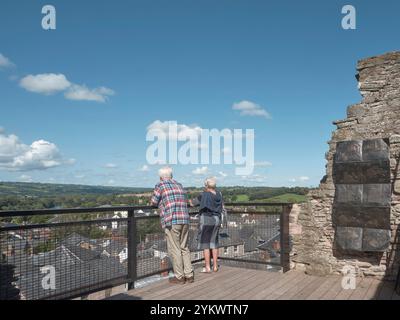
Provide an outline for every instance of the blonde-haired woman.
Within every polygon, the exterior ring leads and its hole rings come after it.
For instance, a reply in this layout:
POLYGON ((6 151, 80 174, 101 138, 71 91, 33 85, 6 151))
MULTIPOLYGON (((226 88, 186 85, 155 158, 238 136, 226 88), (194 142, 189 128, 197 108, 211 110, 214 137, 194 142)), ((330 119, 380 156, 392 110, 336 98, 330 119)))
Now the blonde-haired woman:
POLYGON ((213 271, 218 272, 218 259, 219 237, 219 231, 221 223, 221 216, 223 208, 223 200, 222 193, 216 189, 216 177, 210 177, 205 180, 204 184, 205 188, 203 193, 202 193, 196 198, 191 201, 191 206, 199 206, 200 219, 198 239, 198 250, 204 249, 205 267, 202 272, 209 273, 211 272, 211 266, 210 261, 212 252, 213 264, 213 271))

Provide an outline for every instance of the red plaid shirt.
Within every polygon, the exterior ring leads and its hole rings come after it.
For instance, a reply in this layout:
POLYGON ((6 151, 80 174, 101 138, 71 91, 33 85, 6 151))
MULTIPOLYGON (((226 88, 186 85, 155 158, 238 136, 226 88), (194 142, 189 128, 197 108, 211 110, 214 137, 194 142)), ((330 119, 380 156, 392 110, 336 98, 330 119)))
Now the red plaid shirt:
POLYGON ((172 179, 165 179, 156 185, 153 194, 151 201, 153 205, 157 205, 160 209, 161 224, 163 228, 176 224, 189 224, 189 216, 187 204, 187 199, 186 192, 183 188, 181 184, 176 181, 172 179))

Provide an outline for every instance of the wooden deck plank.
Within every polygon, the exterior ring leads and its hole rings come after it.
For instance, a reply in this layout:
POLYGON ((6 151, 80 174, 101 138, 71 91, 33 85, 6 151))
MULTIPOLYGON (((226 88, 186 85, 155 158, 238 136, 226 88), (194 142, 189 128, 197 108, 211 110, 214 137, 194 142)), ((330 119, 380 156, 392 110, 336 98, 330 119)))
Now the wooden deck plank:
MULTIPOLYGON (((173 285, 169 284, 167 280, 163 280, 169 285, 164 289, 157 292, 153 292, 149 294, 147 299, 182 299, 181 294, 184 290, 188 290, 192 293, 193 288, 196 288, 198 292, 202 287, 207 287, 207 284, 215 282, 216 274, 213 273, 209 274, 204 274, 198 273, 200 274, 195 274, 195 281, 193 284, 177 285, 173 285)), ((234 274, 238 271, 234 270, 226 270, 223 276, 228 278, 232 274, 234 274)))
POLYGON ((324 294, 318 299, 320 300, 334 300, 335 298, 339 293, 342 289, 341 277, 339 276, 333 276, 333 277, 335 280, 332 285, 330 289, 324 294))
POLYGON ((240 276, 240 270, 228 270, 222 271, 218 271, 218 274, 203 274, 203 281, 196 281, 192 284, 185 285, 186 289, 179 292, 170 296, 170 299, 176 299, 183 294, 186 299, 195 299, 199 297, 203 297, 208 295, 215 290, 224 283, 228 283, 233 282, 240 276))
POLYGON ((398 295, 394 293, 394 282, 381 282, 372 278, 357 279, 357 290, 344 290, 341 285, 341 276, 318 277, 307 275, 302 272, 292 270, 286 273, 247 269, 223 266, 219 272, 210 274, 202 274, 195 270, 195 283, 180 285, 170 285, 166 279, 128 292, 117 294, 115 298, 111 297, 109 299, 141 299, 150 300, 154 299, 167 300, 172 299, 177 300, 182 299, 221 300, 248 299, 252 300, 269 299, 289 300, 294 299, 338 299, 342 300, 355 299, 400 299, 398 295))
POLYGON ((250 290, 244 293, 243 293, 242 297, 244 300, 249 299, 256 299, 257 294, 258 294, 267 290, 274 287, 276 283, 282 280, 282 278, 285 279, 289 278, 290 280, 289 276, 283 276, 281 273, 271 272, 271 276, 263 282, 258 283, 250 290))
POLYGON ((370 278, 359 278, 356 283, 356 287, 354 290, 350 289, 345 291, 352 293, 346 297, 346 300, 362 300, 366 295, 368 291, 368 290, 372 283, 372 279, 370 278))
POLYGON ((370 286, 365 294, 363 298, 363 300, 376 300, 378 295, 381 288, 381 281, 374 279, 372 279, 370 286))
POLYGON ((265 300, 273 300, 277 299, 282 296, 284 296, 286 292, 287 292, 295 285, 303 279, 307 277, 306 273, 300 272, 291 271, 291 275, 285 279, 280 279, 280 281, 276 283, 276 285, 272 287, 266 292, 261 292, 261 294, 265 300))
POLYGON ((304 288, 291 298, 293 300, 304 300, 316 290, 321 286, 325 279, 324 277, 313 277, 308 285, 307 284, 304 288))
POLYGON ((335 277, 330 276, 325 278, 324 282, 322 282, 319 288, 318 288, 305 299, 307 300, 316 300, 318 299, 326 293, 326 292, 339 280, 335 277))
POLYGON ((277 278, 277 275, 273 272, 269 272, 265 274, 259 273, 255 279, 253 279, 253 282, 249 282, 245 284, 238 290, 234 293, 232 294, 231 299, 235 300, 239 299, 242 300, 246 294, 256 291, 262 288, 268 287, 269 284, 272 279, 277 278))
POLYGON ((304 278, 294 285, 287 291, 283 294, 281 296, 277 297, 277 300, 290 300, 295 296, 315 279, 315 278, 311 276, 305 275, 304 278))
POLYGON ((255 271, 251 272, 247 273, 249 274, 244 275, 242 279, 238 279, 238 281, 226 282, 219 286, 219 290, 213 294, 213 299, 219 299, 224 300, 229 299, 230 295, 232 295, 236 290, 240 289, 243 284, 247 282, 251 282, 252 278, 256 278, 258 274, 259 271, 255 271))
POLYGON ((392 300, 392 295, 393 297, 395 285, 394 282, 384 281, 382 282, 381 283, 381 289, 377 298, 379 300, 392 300))
MULTIPOLYGON (((364 287, 366 285, 367 287, 365 293, 368 289, 370 285, 370 281, 367 283, 366 281, 365 284, 363 278, 356 278, 356 284, 355 289, 350 289, 352 288, 347 289, 341 288, 340 292, 336 295, 335 300, 348 300, 352 295, 354 293, 358 290, 359 290, 360 286, 364 283, 364 287)), ((342 282, 342 278, 340 277, 336 280, 342 282)), ((363 297, 364 295, 364 294, 362 295, 363 297)))

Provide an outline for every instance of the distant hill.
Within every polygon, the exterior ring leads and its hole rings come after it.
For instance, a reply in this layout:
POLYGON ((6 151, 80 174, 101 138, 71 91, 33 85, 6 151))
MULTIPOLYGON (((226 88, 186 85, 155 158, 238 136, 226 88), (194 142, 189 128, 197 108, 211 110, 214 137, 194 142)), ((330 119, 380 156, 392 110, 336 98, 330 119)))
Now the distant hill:
POLYGON ((52 197, 56 196, 75 195, 89 194, 94 195, 101 195, 124 194, 149 192, 153 189, 147 188, 115 187, 101 186, 76 185, 68 184, 57 184, 35 183, 9 182, 0 182, 0 196, 20 196, 43 197, 49 196, 52 197))

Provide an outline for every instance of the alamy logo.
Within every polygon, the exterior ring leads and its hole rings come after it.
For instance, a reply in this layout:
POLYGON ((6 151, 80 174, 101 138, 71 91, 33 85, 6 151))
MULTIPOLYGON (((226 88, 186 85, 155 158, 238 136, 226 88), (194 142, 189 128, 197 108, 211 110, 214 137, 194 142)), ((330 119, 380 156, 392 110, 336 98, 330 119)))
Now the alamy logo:
POLYGON ((46 290, 55 290, 56 288, 56 276, 55 267, 50 265, 48 265, 40 268, 40 270, 42 274, 46 274, 42 279, 41 284, 43 289, 46 290))
POLYGON ((54 6, 50 5, 44 5, 42 9, 42 14, 46 15, 42 18, 42 28, 45 30, 55 30, 56 28, 56 10, 54 6))
POLYGON ((228 165, 236 165, 235 174, 240 175, 252 175, 254 168, 254 129, 225 129, 221 130, 215 129, 205 129, 195 126, 190 127, 185 125, 180 125, 175 121, 168 121, 166 122, 156 121, 148 127, 146 142, 154 142, 147 148, 146 155, 146 159, 149 165, 160 164, 167 164, 171 165, 178 164, 186 165, 191 164, 210 164, 217 165, 222 163, 228 165))
POLYGON ((342 8, 342 14, 346 14, 345 15, 342 19, 342 28, 345 30, 354 30, 357 28, 356 23, 356 10, 354 6, 350 5, 347 5, 342 8))
POLYGON ((356 288, 356 274, 355 267, 351 266, 344 266, 342 270, 342 273, 343 275, 341 284, 343 289, 346 290, 355 290, 356 288))

